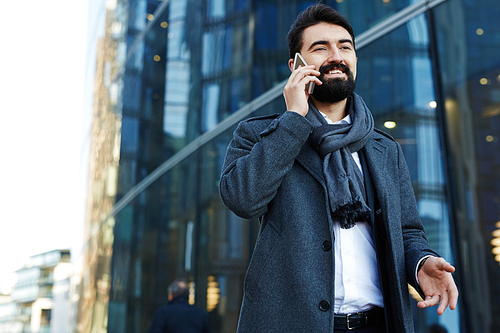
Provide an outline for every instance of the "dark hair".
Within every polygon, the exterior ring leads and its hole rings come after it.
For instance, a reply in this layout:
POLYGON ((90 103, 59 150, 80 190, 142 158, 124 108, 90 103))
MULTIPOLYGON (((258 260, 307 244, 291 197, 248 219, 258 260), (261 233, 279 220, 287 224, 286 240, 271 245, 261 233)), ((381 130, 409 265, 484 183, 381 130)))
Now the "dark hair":
POLYGON ((168 290, 169 295, 171 294, 173 298, 180 296, 189 296, 189 288, 188 283, 184 280, 175 280, 169 285, 168 290))
POLYGON ((354 35, 353 30, 345 17, 335 10, 327 5, 320 3, 318 3, 307 8, 299 14, 289 31, 287 37, 290 59, 294 59, 295 53, 299 52, 303 45, 302 38, 304 30, 309 27, 323 22, 338 25, 346 29, 351 36, 354 45, 354 35))

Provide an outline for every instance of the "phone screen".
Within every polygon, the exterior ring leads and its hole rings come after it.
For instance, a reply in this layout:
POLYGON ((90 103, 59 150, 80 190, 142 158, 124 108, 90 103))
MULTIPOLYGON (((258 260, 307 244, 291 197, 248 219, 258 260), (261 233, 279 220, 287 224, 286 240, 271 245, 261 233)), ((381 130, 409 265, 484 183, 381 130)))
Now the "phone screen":
MULTIPOLYGON (((301 55, 300 53, 296 53, 295 56, 294 60, 294 64, 293 69, 295 70, 301 66, 306 66, 308 65, 301 55)), ((306 85, 306 91, 309 93, 307 94, 312 94, 315 85, 314 82, 311 82, 306 85)))

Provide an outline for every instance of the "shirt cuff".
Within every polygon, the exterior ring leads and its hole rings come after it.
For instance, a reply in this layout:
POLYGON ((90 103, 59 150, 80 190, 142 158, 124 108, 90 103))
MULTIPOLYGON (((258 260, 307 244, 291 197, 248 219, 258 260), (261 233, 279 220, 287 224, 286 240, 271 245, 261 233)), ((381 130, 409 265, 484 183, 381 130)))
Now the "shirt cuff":
POLYGON ((422 264, 423 266, 423 261, 427 260, 430 257, 435 257, 432 255, 427 255, 423 257, 422 257, 419 261, 416 267, 415 272, 415 279, 420 287, 420 284, 418 280, 418 274, 419 268, 422 264))

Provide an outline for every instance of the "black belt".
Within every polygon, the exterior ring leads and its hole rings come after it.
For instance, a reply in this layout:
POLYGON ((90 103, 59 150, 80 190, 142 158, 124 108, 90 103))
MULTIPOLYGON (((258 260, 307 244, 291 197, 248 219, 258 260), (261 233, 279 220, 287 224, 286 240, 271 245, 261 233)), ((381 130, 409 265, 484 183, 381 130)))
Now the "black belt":
POLYGON ((384 309, 379 307, 372 309, 365 312, 361 312, 350 314, 334 314, 334 325, 335 329, 345 329, 350 330, 380 324, 385 320, 384 309))

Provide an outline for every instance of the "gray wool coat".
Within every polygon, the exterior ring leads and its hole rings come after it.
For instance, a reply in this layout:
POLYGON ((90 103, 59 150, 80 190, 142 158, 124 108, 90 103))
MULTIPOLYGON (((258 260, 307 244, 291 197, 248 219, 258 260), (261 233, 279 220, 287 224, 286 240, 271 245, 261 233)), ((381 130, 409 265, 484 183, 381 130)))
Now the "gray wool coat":
MULTIPOLYGON (((333 332, 334 277, 335 259, 333 248, 334 236, 332 224, 328 217, 327 210, 326 186, 322 171, 322 158, 306 143, 313 126, 307 119, 294 112, 287 111, 282 114, 249 119, 240 123, 228 148, 220 182, 220 195, 225 206, 242 218, 260 218, 260 230, 253 254, 245 277, 244 293, 237 332, 333 332)), ((421 291, 417 285, 415 274, 418 261, 427 254, 437 255, 429 246, 419 216, 407 166, 400 145, 387 135, 377 129, 362 151, 374 188, 372 211, 372 228, 384 301, 385 314, 389 332, 414 332, 407 282, 421 291)))

